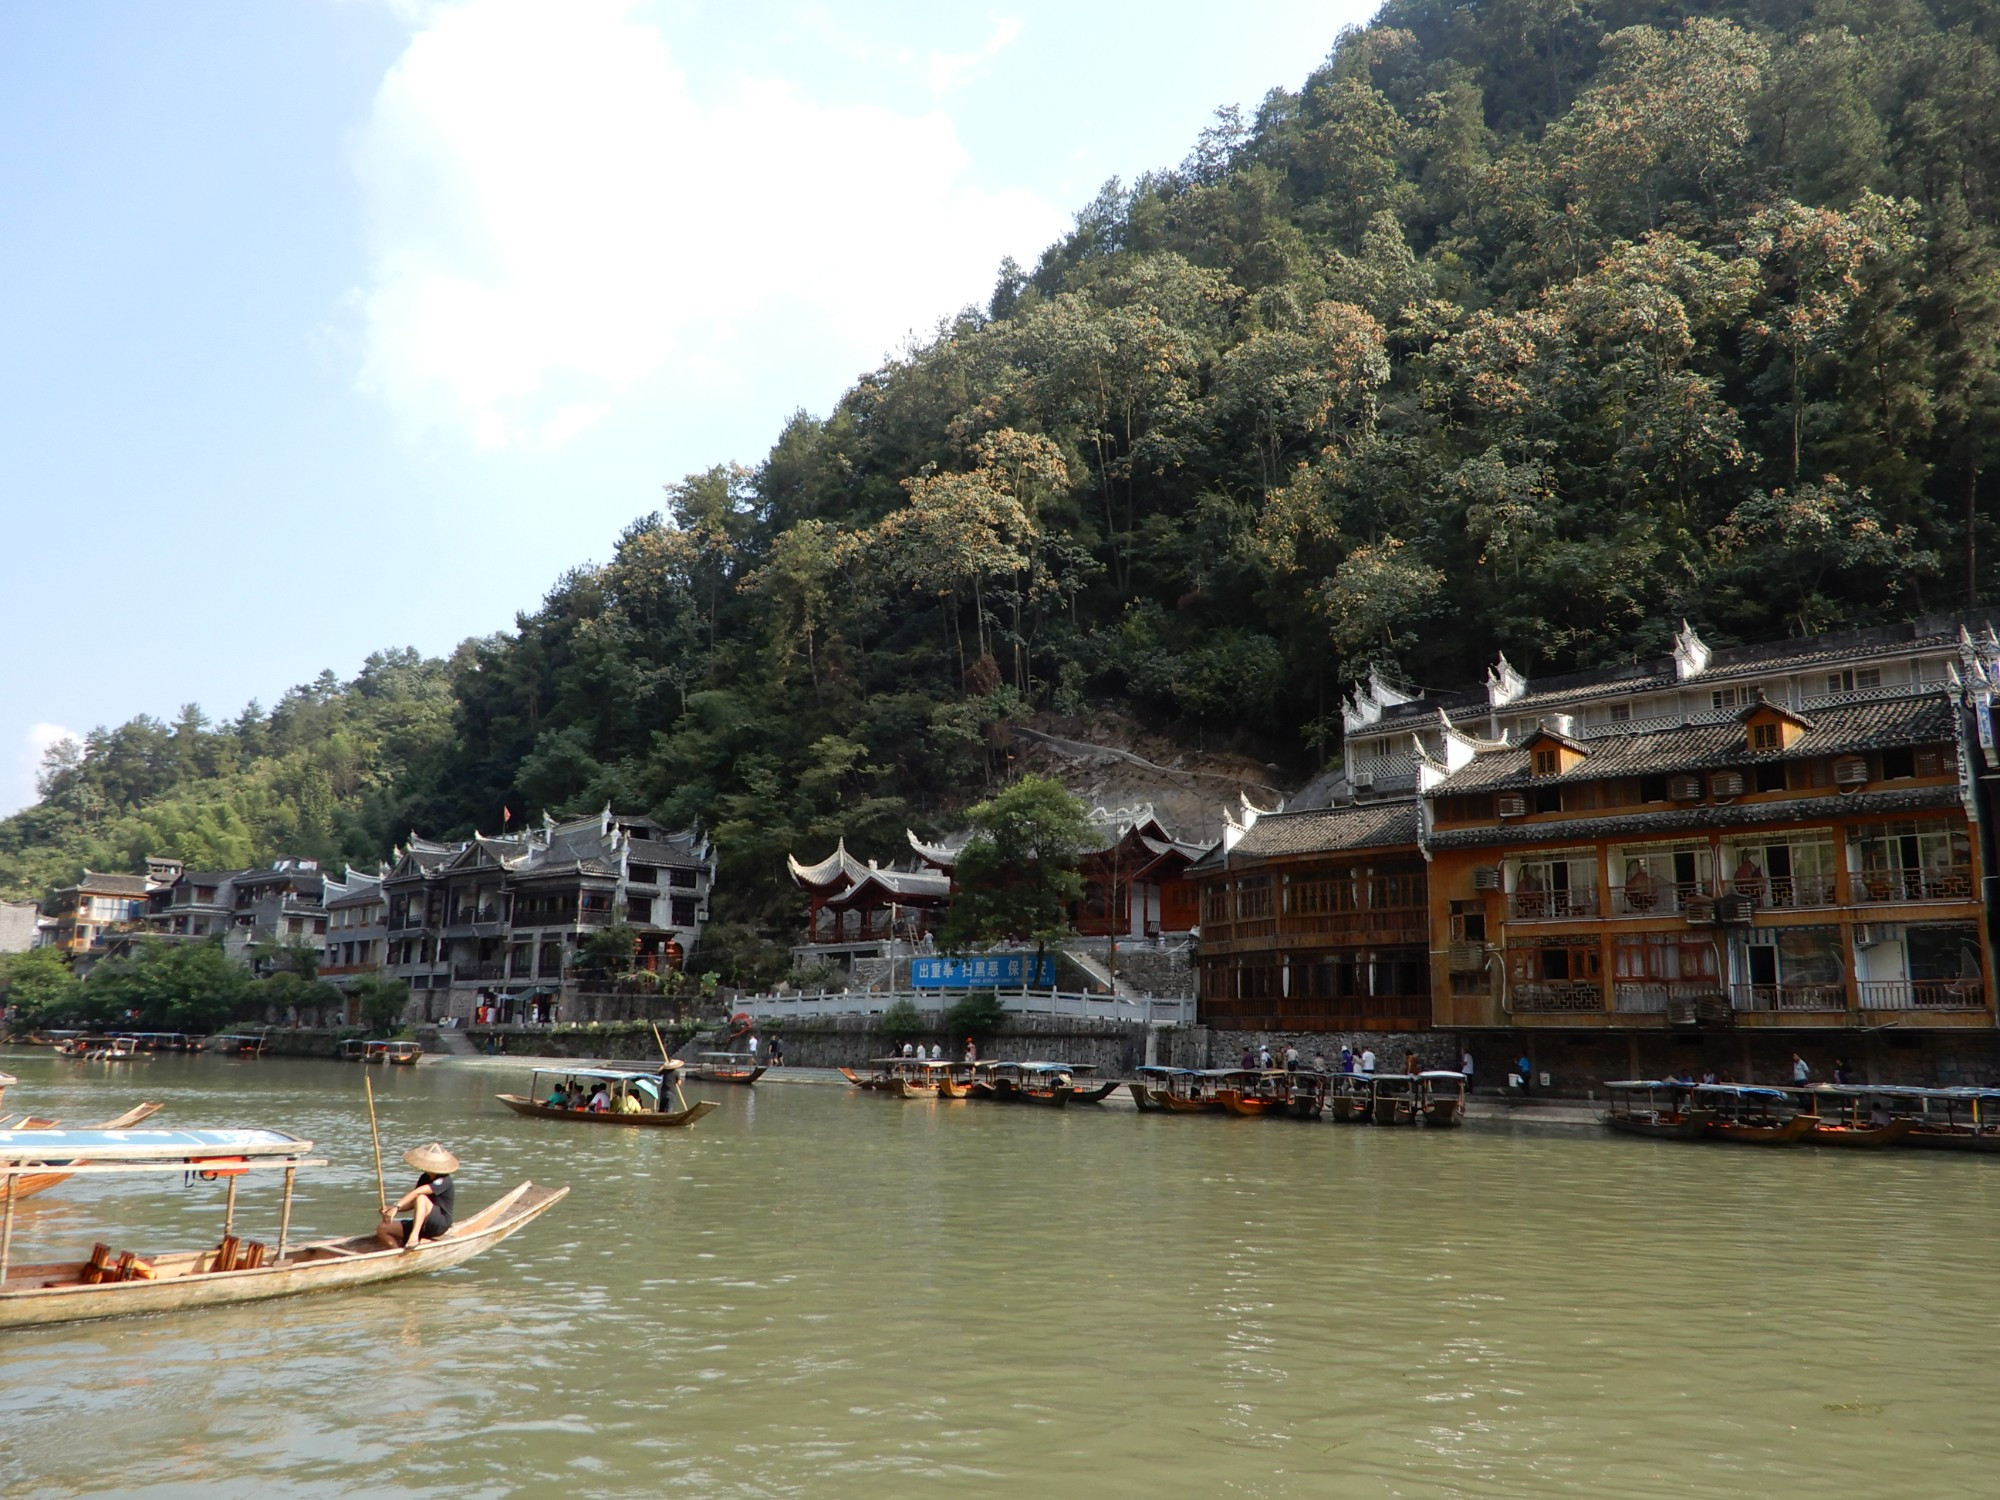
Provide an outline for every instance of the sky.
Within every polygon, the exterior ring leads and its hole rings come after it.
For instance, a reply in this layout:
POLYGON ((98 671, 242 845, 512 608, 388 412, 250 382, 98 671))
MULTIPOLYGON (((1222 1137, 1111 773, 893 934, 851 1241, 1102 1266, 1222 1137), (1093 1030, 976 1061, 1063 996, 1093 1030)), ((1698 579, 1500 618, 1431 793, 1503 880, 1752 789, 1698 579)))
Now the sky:
POLYGON ((0 621, 0 814, 29 803, 42 750, 67 735, 196 702, 220 719, 330 669, 347 678, 373 649, 410 645, 432 654, 510 626, 570 567, 605 559, 621 527, 662 504, 661 486, 721 462, 757 463, 793 411, 824 414, 853 380, 966 304, 984 304, 1005 255, 1029 265, 1105 182, 1178 163, 1217 108, 1297 85, 1371 6, 1363 0, 964 5, 667 0, 130 0, 7 0, 0 16, 0 621))

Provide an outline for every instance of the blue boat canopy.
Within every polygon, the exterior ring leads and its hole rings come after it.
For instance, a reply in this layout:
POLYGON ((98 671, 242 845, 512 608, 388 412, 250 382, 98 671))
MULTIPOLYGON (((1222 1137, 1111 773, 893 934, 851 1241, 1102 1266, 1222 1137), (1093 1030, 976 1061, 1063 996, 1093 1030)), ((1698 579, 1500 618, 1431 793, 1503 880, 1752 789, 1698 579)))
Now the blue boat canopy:
POLYGON ((311 1151, 313 1143, 280 1131, 253 1129, 167 1130, 49 1130, 0 1131, 0 1164, 86 1160, 93 1164, 128 1162, 199 1162, 217 1158, 299 1158, 311 1151))

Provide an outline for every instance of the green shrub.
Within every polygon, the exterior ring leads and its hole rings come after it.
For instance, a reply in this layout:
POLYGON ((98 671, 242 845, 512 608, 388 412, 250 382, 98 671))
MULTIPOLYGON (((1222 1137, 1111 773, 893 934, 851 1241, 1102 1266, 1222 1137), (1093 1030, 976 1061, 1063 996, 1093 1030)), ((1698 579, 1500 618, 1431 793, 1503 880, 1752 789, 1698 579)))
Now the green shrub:
POLYGON ((1007 1017, 996 992, 990 991, 971 992, 946 1011, 944 1017, 944 1029, 954 1038, 969 1036, 989 1036, 1000 1029, 1007 1017))
POLYGON ((896 1000, 882 1013, 878 1028, 884 1036, 897 1039, 911 1038, 924 1032, 927 1028, 922 1016, 910 1000, 896 1000))

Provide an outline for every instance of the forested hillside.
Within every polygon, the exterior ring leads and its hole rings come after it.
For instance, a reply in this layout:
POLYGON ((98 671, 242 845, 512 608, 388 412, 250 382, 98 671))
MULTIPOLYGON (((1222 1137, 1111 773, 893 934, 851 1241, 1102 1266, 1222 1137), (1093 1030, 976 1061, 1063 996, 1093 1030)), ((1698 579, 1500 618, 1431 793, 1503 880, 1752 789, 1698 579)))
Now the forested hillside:
MULTIPOLYGON (((759 466, 692 475, 618 539, 607 564, 572 570, 510 634, 466 644, 445 671, 399 661, 413 682, 361 777, 338 778, 310 738, 276 754, 251 744, 261 717, 211 736, 234 760, 133 789, 100 784, 130 724, 52 782, 51 803, 0 826, 5 878, 32 883, 83 848, 217 849, 377 851, 400 823, 440 833, 498 826, 501 811, 617 802, 712 827, 725 857, 725 911, 760 919, 783 909, 782 853, 848 835, 872 854, 972 798, 1006 768, 997 726, 1113 704, 1178 733, 1305 769, 1338 751, 1338 698, 1371 664, 1419 685, 1469 681, 1498 646, 1531 674, 1659 652, 1684 615, 1714 644, 1890 618, 1991 593, 1995 547, 1986 480, 2000 417, 2000 309, 1994 195, 2000 180, 2000 10, 1981 3, 1667 4, 1394 0, 1294 92, 1275 90, 1250 117, 1225 111, 1180 166, 1105 189, 1031 271, 1008 264, 986 302, 856 385, 825 418, 795 417, 759 466), (254 801, 239 844, 201 819, 254 801)), ((336 706, 359 743, 379 725, 360 682, 296 707, 336 706)))

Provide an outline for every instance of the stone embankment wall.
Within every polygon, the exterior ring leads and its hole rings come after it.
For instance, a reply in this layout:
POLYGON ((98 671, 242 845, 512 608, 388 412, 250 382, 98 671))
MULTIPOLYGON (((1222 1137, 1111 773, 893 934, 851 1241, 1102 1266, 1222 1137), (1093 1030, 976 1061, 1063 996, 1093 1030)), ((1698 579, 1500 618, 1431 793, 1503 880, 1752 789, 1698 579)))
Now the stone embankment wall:
POLYGON ((1469 1035, 1481 1086, 1498 1086, 1524 1053, 1533 1064, 1538 1093, 1541 1073, 1550 1076, 1548 1094, 1580 1097, 1593 1092, 1602 1097, 1604 1080, 1714 1074, 1738 1083, 1790 1085, 1794 1050, 1805 1060, 1815 1081, 1830 1082, 1836 1060, 1844 1061, 1857 1082, 1939 1087, 2000 1084, 2000 1037, 1990 1033, 1876 1033, 1865 1036, 1833 1030, 1775 1032, 1726 1030, 1683 1034, 1639 1033, 1611 1036, 1551 1036, 1525 1032, 1469 1035))
MULTIPOLYGON (((1351 1046, 1358 1056, 1364 1049, 1374 1049, 1377 1072, 1403 1072, 1409 1052, 1415 1051, 1420 1069, 1458 1068, 1461 1052, 1457 1033, 1309 1032, 1300 1033, 1222 1030, 1210 1032, 1211 1061, 1196 1066, 1231 1067, 1239 1065, 1243 1052, 1267 1044, 1275 1057, 1282 1057, 1285 1046, 1294 1045, 1306 1063, 1317 1056, 1324 1059, 1330 1068, 1338 1069, 1341 1046, 1351 1046)), ((1480 1082, 1504 1082, 1504 1073, 1497 1078, 1481 1078, 1480 1082)))
MULTIPOLYGON (((977 1039, 981 1059, 1054 1060, 1093 1065, 1104 1077, 1120 1076, 1148 1060, 1149 1030, 1154 1060, 1169 1065, 1198 1066, 1204 1038, 1195 1036, 1200 1028, 1148 1027, 1142 1023, 1110 1023, 1046 1017, 1014 1016, 1003 1030, 977 1039)), ((900 1050, 905 1040, 922 1045, 927 1052, 934 1043, 948 1058, 962 1057, 966 1037, 932 1029, 913 1036, 885 1037, 874 1017, 830 1017, 759 1025, 759 1034, 767 1054, 772 1039, 782 1038, 787 1065, 815 1067, 853 1066, 900 1050)))

